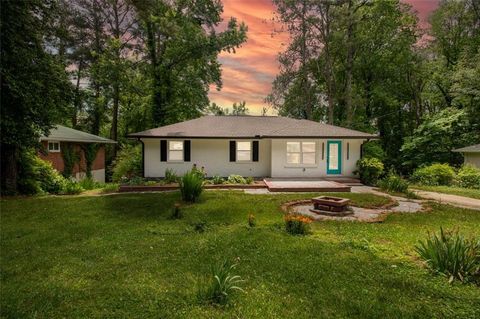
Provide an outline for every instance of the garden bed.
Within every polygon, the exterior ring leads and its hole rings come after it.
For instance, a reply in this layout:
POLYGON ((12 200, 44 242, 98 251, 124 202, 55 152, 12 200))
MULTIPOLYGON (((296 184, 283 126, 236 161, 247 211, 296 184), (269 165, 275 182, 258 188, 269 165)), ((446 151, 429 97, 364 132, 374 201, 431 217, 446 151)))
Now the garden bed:
MULTIPOLYGON (((168 191, 175 190, 179 189, 179 185, 175 183, 174 184, 154 185, 121 185, 119 188, 119 192, 137 192, 160 191, 168 191)), ((267 185, 262 181, 255 181, 254 183, 248 184, 205 184, 203 189, 260 189, 267 188, 267 185)))

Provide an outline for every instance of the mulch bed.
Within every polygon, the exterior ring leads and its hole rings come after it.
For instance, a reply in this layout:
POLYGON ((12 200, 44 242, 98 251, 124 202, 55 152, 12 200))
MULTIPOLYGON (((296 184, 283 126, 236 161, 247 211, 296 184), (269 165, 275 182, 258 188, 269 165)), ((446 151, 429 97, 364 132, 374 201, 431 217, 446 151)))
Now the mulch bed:
MULTIPOLYGON (((178 184, 168 184, 166 185, 153 185, 149 186, 141 185, 121 185, 119 188, 119 192, 137 192, 160 191, 168 191, 180 189, 179 188, 178 184)), ((266 184, 262 181, 256 181, 251 184, 217 184, 219 185, 210 184, 204 185, 204 189, 258 189, 267 188, 266 184)))

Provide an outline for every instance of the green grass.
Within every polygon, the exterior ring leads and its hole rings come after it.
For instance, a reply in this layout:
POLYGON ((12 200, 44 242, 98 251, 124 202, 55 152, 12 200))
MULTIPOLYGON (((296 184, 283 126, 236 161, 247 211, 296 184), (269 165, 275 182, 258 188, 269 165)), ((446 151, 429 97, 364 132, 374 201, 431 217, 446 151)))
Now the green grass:
POLYGON ((422 190, 442 193, 456 195, 473 198, 476 199, 480 199, 480 189, 473 189, 457 187, 447 186, 431 186, 415 185, 411 188, 422 190))
MULTIPOLYGON (((5 200, 1 202, 1 316, 5 318, 305 318, 453 318, 480 318, 480 288, 471 285, 449 284, 445 278, 428 273, 415 258, 414 244, 432 231, 455 228, 467 236, 480 236, 480 216, 477 212, 435 204, 430 212, 414 214, 393 214, 383 223, 324 222, 312 224, 312 234, 307 236, 290 236, 283 229, 281 203, 293 199, 308 198, 313 194, 271 195, 252 195, 230 191, 209 191, 201 195, 200 203, 184 206, 184 219, 170 220, 172 205, 181 198, 179 192, 148 194, 126 194, 105 196, 51 197, 5 200), (227 307, 216 307, 200 303, 197 298, 198 284, 210 271, 210 265, 226 258, 240 260, 235 272, 247 281, 241 284, 246 293, 236 293, 227 307), (194 232, 194 224, 202 221, 208 223, 204 233, 194 232), (250 213, 255 214, 257 225, 254 229, 247 227, 247 218, 250 213)), ((334 194, 351 198, 359 205, 381 205, 387 202, 384 198, 362 194, 334 194)))

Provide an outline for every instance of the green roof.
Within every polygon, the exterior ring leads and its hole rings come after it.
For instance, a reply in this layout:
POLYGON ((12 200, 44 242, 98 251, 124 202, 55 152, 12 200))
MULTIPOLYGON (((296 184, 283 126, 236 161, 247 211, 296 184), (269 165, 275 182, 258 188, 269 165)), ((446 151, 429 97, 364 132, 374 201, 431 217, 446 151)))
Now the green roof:
POLYGON ((63 126, 58 124, 55 128, 50 131, 48 136, 43 136, 39 139, 42 141, 58 141, 71 142, 94 143, 106 143, 111 144, 116 143, 115 141, 95 135, 63 126))
POLYGON ((480 153, 480 144, 475 144, 477 145, 473 145, 457 149, 453 150, 454 152, 469 153, 480 153))

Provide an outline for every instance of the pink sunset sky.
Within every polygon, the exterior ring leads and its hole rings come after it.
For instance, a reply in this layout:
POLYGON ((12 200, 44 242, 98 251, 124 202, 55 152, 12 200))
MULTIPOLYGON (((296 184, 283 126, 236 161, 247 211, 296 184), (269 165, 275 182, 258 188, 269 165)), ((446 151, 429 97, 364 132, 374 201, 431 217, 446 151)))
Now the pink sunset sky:
MULTIPOLYGON (((270 93, 272 81, 278 73, 279 67, 276 55, 283 50, 288 42, 288 34, 283 33, 272 35, 274 28, 272 21, 275 8, 271 0, 223 0, 224 8, 223 16, 226 21, 232 16, 248 25, 247 42, 233 54, 223 53, 219 56, 222 67, 223 88, 219 92, 212 86, 209 95, 211 101, 223 107, 230 107, 235 102, 245 101, 250 114, 259 114, 263 107, 269 107, 263 100, 270 93)), ((428 28, 427 17, 437 7, 440 0, 402 0, 406 3, 410 3, 417 13, 422 27, 428 28)))

